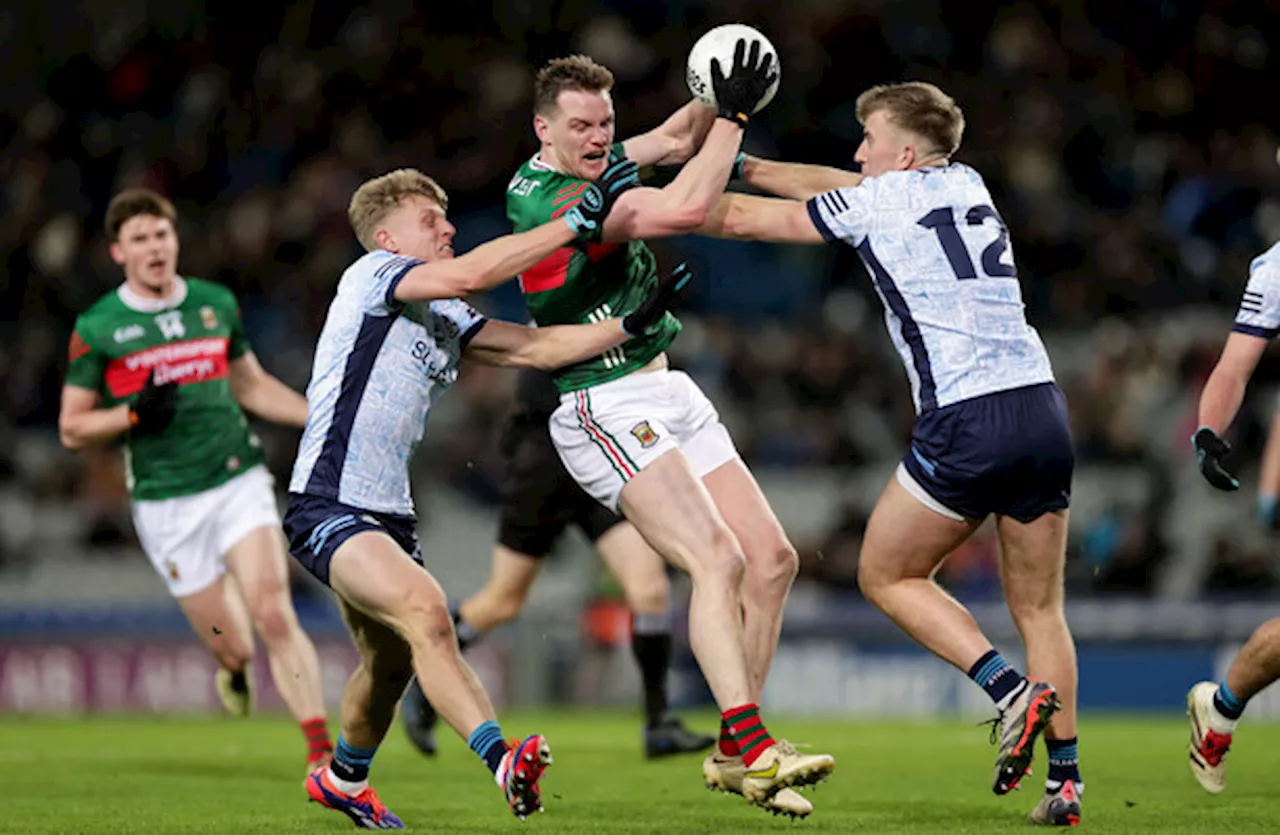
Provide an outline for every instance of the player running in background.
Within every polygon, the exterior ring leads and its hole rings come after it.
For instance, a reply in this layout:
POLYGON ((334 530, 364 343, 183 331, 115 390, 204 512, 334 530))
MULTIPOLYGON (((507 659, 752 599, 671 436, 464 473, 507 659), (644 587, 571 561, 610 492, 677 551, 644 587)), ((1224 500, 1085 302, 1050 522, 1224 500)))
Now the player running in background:
POLYGON ((884 304, 886 325, 906 368, 917 412, 910 448, 877 503, 866 530, 860 557, 859 582, 864 595, 920 643, 964 672, 985 689, 1001 713, 994 731, 1000 745, 992 790, 1001 795, 1016 787, 1031 763, 1036 737, 1045 732, 1050 762, 1045 792, 1031 816, 1032 822, 1072 826, 1079 823, 1081 782, 1076 751, 1076 654, 1064 613, 1063 574, 1073 456, 1065 403, 1038 334, 1027 324, 1006 228, 979 173, 949 160, 959 146, 965 120, 953 100, 931 84, 907 83, 871 88, 857 99, 857 115, 866 132, 854 159, 862 165, 862 175, 831 168, 742 159, 740 167, 747 182, 790 200, 726 194, 703 231, 716 236, 799 243, 844 242, 856 248, 884 304), (996 651, 967 610, 933 581, 938 566, 992 514, 1001 546, 1001 574, 1007 605, 1025 645, 1031 678, 1023 676, 996 651))
MULTIPOLYGON (((506 470, 497 544, 493 551, 490 577, 485 587, 451 609, 460 645, 463 652, 490 631, 518 617, 544 561, 571 522, 582 531, 621 586, 633 615, 631 648, 642 675, 646 721, 642 731, 645 753, 650 758, 701 751, 715 744, 716 738, 695 733, 668 711, 667 675, 672 653, 670 586, 663 560, 626 521, 585 494, 564 469, 549 436, 548 421, 559 404, 559 395, 548 373, 524 369, 517 378, 515 405, 503 431, 501 449, 506 470)), ((424 753, 434 755, 436 714, 414 681, 401 704, 409 739, 424 753)))
MULTIPOLYGON (((1280 244, 1275 245, 1252 261, 1250 275, 1234 325, 1218 361, 1204 387, 1199 402, 1199 428, 1192 439, 1201 473, 1209 483, 1220 490, 1235 491, 1240 485, 1222 464, 1232 447, 1221 437, 1237 415, 1249 380, 1270 340, 1280 333, 1280 244)), ((1280 617, 1263 623, 1246 642, 1220 683, 1200 682, 1186 696, 1191 729, 1189 752, 1190 769, 1203 788, 1216 795, 1225 789, 1226 759, 1237 724, 1250 698, 1280 677, 1280 617)), ((1273 450, 1276 442, 1273 430, 1264 458, 1260 500, 1267 498, 1266 487, 1272 488, 1270 509, 1263 502, 1261 509, 1266 522, 1268 509, 1274 515, 1274 490, 1277 479, 1273 450)))
POLYGON ((135 529, 143 549, 200 638, 220 665, 215 680, 224 708, 233 715, 246 716, 252 707, 251 674, 255 631, 263 639, 276 688, 308 739, 308 769, 325 761, 331 752, 315 647, 300 627, 289 594, 288 572, 272 478, 265 467, 258 441, 247 425, 244 410, 272 422, 301 427, 307 419, 306 399, 263 370, 245 338, 236 299, 226 287, 176 273, 179 250, 175 207, 165 198, 149 190, 129 189, 113 197, 105 221, 112 259, 123 268, 125 282, 81 314, 74 325, 59 420, 61 442, 73 451, 126 438, 125 456, 135 529))
MULTIPOLYGON (((828 755, 801 755, 785 741, 775 742, 761 718, 758 703, 780 631, 783 606, 798 566, 797 555, 708 399, 685 373, 668 371, 665 351, 681 328, 672 315, 651 334, 555 373, 560 402, 550 420, 550 434, 567 471, 592 498, 625 516, 653 548, 692 577, 689 642, 722 715, 720 750, 704 761, 704 776, 712 786, 737 791, 762 808, 804 816, 813 807, 790 788, 824 780, 835 766, 828 755)), ((556 217, 616 155, 643 165, 688 161, 666 188, 636 188, 623 195, 605 224, 602 242, 565 246, 520 274, 526 305, 539 325, 592 322, 625 308, 651 289, 658 276, 655 257, 642 240, 691 232, 701 224, 725 187, 748 117, 773 81, 769 57, 759 58, 759 43, 739 42, 727 74, 713 61, 712 75, 719 111, 708 129, 711 111, 696 101, 684 106, 661 128, 614 145, 613 74, 584 55, 553 60, 537 74, 533 123, 541 149, 520 168, 508 187, 508 216, 519 231, 556 217), (676 140, 666 128, 682 120, 689 128, 676 140)))
POLYGON ((547 741, 538 733, 511 745, 504 740, 486 692, 459 652, 444 593, 422 563, 410 486, 410 462, 431 407, 455 379, 461 354, 486 364, 548 368, 576 362, 614 347, 657 323, 689 277, 682 267, 666 278, 625 317, 579 327, 534 329, 486 319, 457 297, 495 287, 558 248, 598 230, 618 192, 635 183, 635 165, 618 163, 561 218, 530 231, 489 242, 458 258, 453 257, 454 228, 446 218, 447 196, 435 182, 416 170, 399 170, 365 183, 354 193, 349 210, 352 228, 367 252, 343 273, 318 342, 307 396, 310 410, 290 485, 290 503, 284 522, 293 554, 306 569, 334 590, 362 659, 343 693, 342 729, 331 765, 313 770, 305 784, 311 799, 347 815, 361 828, 403 828, 402 822, 382 805, 367 780, 371 762, 394 716, 396 705, 415 670, 433 704, 491 770, 512 811, 521 818, 541 807, 538 782, 551 757, 547 741))

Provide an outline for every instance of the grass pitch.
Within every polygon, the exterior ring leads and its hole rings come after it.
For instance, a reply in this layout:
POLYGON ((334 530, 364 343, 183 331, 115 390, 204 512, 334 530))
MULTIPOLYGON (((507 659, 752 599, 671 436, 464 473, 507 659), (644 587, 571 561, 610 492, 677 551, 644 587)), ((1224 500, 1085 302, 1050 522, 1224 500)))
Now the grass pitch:
MULTIPOLYGON (((511 712, 502 718, 508 737, 541 731, 551 740, 555 761, 543 783, 546 812, 522 823, 511 815, 483 765, 456 736, 442 734, 442 752, 432 761, 418 756, 395 726, 378 755, 372 777, 382 799, 415 832, 486 833, 738 833, 752 832, 975 833, 1028 832, 1025 815, 1035 803, 1045 767, 1043 747, 1026 788, 1001 799, 989 791, 994 751, 986 745, 986 730, 963 723, 859 723, 771 718, 771 731, 837 757, 837 771, 830 781, 809 794, 818 810, 801 823, 773 817, 736 798, 703 789, 698 756, 647 762, 640 755, 638 720, 619 713, 511 712)), ((307 802, 302 787, 303 740, 286 718, 221 719, 99 718, 65 720, 0 716, 0 761, 6 789, 2 833, 340 833, 353 831, 346 817, 307 802)), ((1185 719, 1171 716, 1139 719, 1086 717, 1081 730, 1085 798, 1083 827, 1102 833, 1280 832, 1280 725, 1244 723, 1230 758, 1229 789, 1218 798, 1204 794, 1187 771, 1185 719)), ((691 722, 711 730, 713 715, 690 716, 691 722)))

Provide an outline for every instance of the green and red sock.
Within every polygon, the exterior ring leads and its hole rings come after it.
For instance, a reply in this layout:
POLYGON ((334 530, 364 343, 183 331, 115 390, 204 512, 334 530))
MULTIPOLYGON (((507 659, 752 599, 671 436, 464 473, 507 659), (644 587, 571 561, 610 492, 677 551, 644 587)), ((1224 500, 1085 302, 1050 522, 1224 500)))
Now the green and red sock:
POLYGON ((327 729, 327 717, 319 716, 301 722, 300 725, 308 744, 308 763, 317 763, 332 754, 333 748, 327 729))
POLYGON ((725 732, 727 731, 729 740, 737 748, 748 767, 768 748, 774 744, 774 740, 769 734, 760 717, 758 706, 754 702, 737 707, 728 709, 722 713, 722 727, 721 752, 725 754, 725 732))

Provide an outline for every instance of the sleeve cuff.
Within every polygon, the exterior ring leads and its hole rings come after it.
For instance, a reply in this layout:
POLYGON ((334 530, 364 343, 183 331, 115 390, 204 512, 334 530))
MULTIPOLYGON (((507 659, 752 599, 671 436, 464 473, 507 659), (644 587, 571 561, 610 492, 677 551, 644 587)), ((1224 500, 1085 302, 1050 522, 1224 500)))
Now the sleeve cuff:
POLYGON ((460 335, 460 349, 464 351, 477 333, 486 325, 489 320, 487 317, 481 317, 464 332, 460 335))
POLYGON ((832 232, 823 218, 818 203, 818 197, 814 197, 807 201, 806 206, 811 220, 825 241, 831 243, 839 240, 839 237, 832 232))
POLYGON ((1280 333, 1280 328, 1264 328, 1252 325, 1240 323, 1234 323, 1232 329, 1233 332, 1245 334, 1270 340, 1280 333))
POLYGON ((423 262, 415 261, 400 269, 388 283, 384 300, 387 307, 394 310, 403 306, 402 302, 395 298, 395 291, 408 272, 423 262))

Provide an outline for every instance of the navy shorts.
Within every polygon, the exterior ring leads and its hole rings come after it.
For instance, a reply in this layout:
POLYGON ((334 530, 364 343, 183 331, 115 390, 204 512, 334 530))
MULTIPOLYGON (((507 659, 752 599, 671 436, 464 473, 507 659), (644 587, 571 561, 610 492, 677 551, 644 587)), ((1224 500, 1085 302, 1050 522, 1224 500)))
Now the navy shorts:
POLYGON ((919 415, 912 432, 912 444, 902 463, 912 477, 939 503, 969 519, 981 519, 990 514, 1007 515, 1021 522, 1030 522, 1045 513, 1069 507, 1074 458, 1065 397, 1055 384, 1047 383, 975 397, 919 415))
POLYGON ((417 563, 422 564, 421 550, 416 531, 416 518, 361 509, 318 496, 291 493, 283 523, 291 553, 305 569, 327 586, 330 581, 330 564, 334 553, 348 538, 365 531, 379 531, 387 534, 417 563))

